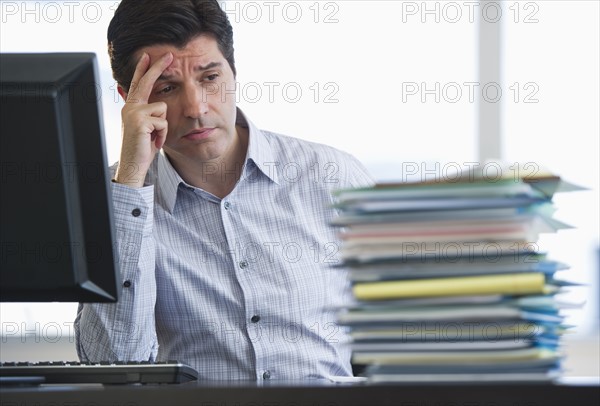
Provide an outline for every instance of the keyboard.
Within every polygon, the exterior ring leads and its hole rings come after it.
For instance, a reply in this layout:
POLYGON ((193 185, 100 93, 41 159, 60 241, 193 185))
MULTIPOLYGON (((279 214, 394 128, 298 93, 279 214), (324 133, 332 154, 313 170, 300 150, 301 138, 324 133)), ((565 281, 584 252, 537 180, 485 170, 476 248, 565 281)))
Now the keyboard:
POLYGON ((190 366, 177 361, 157 362, 142 361, 90 362, 60 362, 4 362, 0 364, 0 382, 4 385, 16 384, 67 383, 132 384, 136 383, 143 384, 167 384, 180 383, 197 380, 198 372, 190 366))

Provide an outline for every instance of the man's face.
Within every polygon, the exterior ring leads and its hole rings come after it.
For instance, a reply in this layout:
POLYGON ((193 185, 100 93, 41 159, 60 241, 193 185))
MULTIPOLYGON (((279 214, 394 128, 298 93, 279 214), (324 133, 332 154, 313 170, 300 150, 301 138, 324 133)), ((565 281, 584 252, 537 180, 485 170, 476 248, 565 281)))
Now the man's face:
POLYGON ((179 49, 172 45, 157 45, 144 48, 138 51, 138 57, 144 52, 149 53, 151 65, 169 51, 174 55, 172 63, 155 82, 148 103, 163 102, 167 105, 168 132, 163 148, 172 160, 183 163, 187 160, 198 162, 217 161, 231 157, 238 141, 235 125, 236 115, 235 80, 232 70, 218 48, 216 40, 209 36, 201 35, 189 41, 183 49, 179 49))

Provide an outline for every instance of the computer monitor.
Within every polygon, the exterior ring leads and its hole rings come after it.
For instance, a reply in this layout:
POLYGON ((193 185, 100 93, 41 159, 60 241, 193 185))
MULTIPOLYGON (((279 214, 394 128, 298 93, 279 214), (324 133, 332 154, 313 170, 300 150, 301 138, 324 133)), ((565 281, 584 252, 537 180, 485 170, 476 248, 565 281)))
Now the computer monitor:
POLYGON ((108 302, 118 300, 120 275, 116 264, 112 208, 100 103, 101 92, 95 53, 50 53, 46 54, 0 54, 0 191, 0 300, 19 302, 67 301, 72 302, 108 302))

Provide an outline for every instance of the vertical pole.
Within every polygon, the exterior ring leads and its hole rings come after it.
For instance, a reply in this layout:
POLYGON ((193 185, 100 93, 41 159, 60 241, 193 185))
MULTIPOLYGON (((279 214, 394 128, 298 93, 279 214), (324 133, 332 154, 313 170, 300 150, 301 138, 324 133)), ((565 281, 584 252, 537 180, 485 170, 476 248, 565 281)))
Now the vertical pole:
POLYGON ((501 128, 501 100, 504 95, 497 94, 498 90, 502 89, 501 82, 501 48, 500 44, 501 38, 502 7, 500 6, 501 2, 483 0, 478 14, 479 66, 478 109, 478 158, 480 163, 493 159, 502 159, 501 128))

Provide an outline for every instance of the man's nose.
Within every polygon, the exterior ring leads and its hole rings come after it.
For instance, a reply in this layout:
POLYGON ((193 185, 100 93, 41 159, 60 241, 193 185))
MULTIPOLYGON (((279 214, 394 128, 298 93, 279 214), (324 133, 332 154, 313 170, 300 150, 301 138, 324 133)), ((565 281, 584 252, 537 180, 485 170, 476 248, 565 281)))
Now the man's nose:
POLYGON ((208 101, 209 95, 207 91, 200 86, 196 87, 189 86, 185 89, 183 97, 184 110, 184 115, 189 118, 197 119, 209 112, 208 101))

